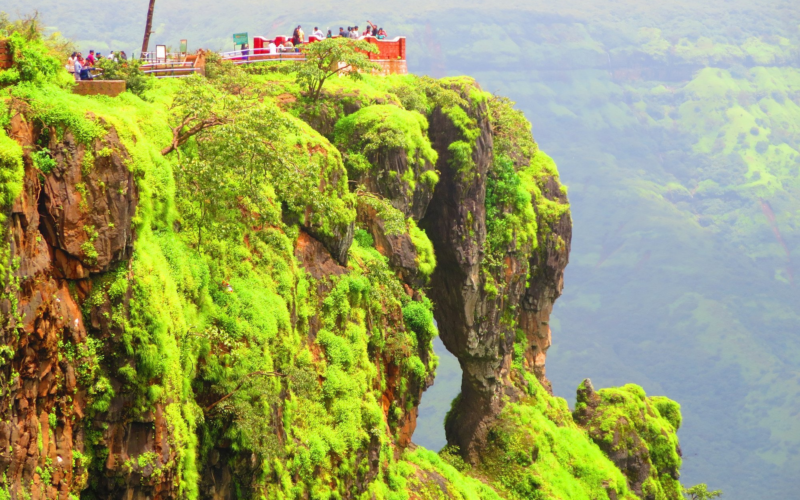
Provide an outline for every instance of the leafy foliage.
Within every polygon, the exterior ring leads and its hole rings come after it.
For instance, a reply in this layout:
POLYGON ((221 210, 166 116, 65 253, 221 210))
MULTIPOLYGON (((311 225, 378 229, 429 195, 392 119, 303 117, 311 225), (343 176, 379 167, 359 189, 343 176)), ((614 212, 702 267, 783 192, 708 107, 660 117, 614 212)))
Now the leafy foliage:
POLYGON ((368 71, 377 70, 378 66, 369 60, 368 53, 377 53, 377 48, 372 44, 363 40, 354 40, 342 37, 328 38, 323 40, 305 45, 302 50, 307 60, 295 64, 296 81, 306 90, 307 95, 313 102, 318 100, 326 80, 333 76, 342 74, 355 79, 361 78, 361 71, 368 71))
POLYGON ((373 160, 394 150, 404 150, 409 163, 414 164, 425 162, 434 165, 439 155, 433 149, 427 135, 428 123, 424 115, 414 111, 408 111, 393 105, 373 105, 364 108, 339 120, 335 128, 335 142, 342 152, 346 165, 351 172, 358 173, 369 167, 369 159, 373 160))
MULTIPOLYGON (((337 272, 314 279, 298 260, 304 245, 313 245, 316 235, 339 237, 354 226, 356 202, 368 204, 383 220, 388 234, 408 233, 417 251, 419 272, 429 276, 437 262, 428 236, 389 201, 350 184, 340 151, 308 124, 277 105, 277 83, 224 66, 212 78, 154 82, 140 97, 126 93, 114 99, 78 96, 43 80, 16 83, 10 94, 27 105, 27 118, 60 138, 70 133, 96 157, 103 157, 102 143, 113 126, 139 190, 133 260, 96 277, 82 308, 87 316, 103 311, 108 335, 77 344, 63 343, 58 347, 69 360, 88 359, 78 377, 89 401, 85 448, 78 461, 94 474, 103 474, 108 450, 93 425, 107 413, 118 396, 125 396, 124 418, 141 419, 156 403, 163 409, 174 459, 164 463, 160 455, 144 453, 131 459, 129 466, 173 473, 178 497, 199 498, 200 478, 224 444, 222 459, 234 475, 236 494, 243 498, 332 498, 354 496, 394 499, 438 497, 428 473, 442 478, 451 497, 496 499, 502 496, 570 498, 599 497, 608 486, 625 499, 628 493, 616 470, 571 419, 565 403, 547 395, 534 379, 527 382, 529 400, 512 404, 492 436, 494 454, 474 470, 445 453, 442 457, 420 449, 398 457, 398 441, 414 420, 422 389, 429 383, 438 363, 430 344, 436 333, 432 305, 422 289, 408 289, 364 230, 356 231, 347 267, 334 264, 337 272), (531 444, 541 447, 539 462, 530 455, 531 444)), ((380 106, 351 120, 368 131, 358 148, 402 147, 417 162, 436 162, 427 134, 427 119, 420 112, 380 106), (387 120, 391 135, 378 132, 387 120)), ((381 80, 365 76, 374 91, 408 85, 407 102, 426 110, 444 104, 463 129, 465 143, 476 139, 476 120, 468 114, 490 102, 467 81, 448 80, 440 84, 410 77, 381 80)), ((537 155, 521 169, 513 162, 515 147, 509 145, 508 160, 498 167, 490 204, 514 216, 524 209, 517 198, 538 201, 532 170, 552 174, 555 168, 537 155)), ((21 187, 21 150, 0 137, 8 199, 14 199, 21 187)), ((39 149, 31 159, 48 176, 49 153, 39 149)), ((436 178, 411 179, 434 187, 436 178)), ((83 228, 96 237, 94 226, 83 228)))
POLYGON ((683 493, 685 497, 691 500, 708 500, 714 498, 720 497, 723 491, 719 490, 708 491, 707 485, 703 483, 687 488, 685 486, 683 489, 683 493))
POLYGON ((152 80, 140 70, 142 62, 136 59, 124 60, 113 60, 109 58, 103 58, 97 62, 97 66, 102 69, 101 78, 105 80, 124 80, 126 84, 126 90, 131 92, 136 95, 142 97, 149 87, 152 80))

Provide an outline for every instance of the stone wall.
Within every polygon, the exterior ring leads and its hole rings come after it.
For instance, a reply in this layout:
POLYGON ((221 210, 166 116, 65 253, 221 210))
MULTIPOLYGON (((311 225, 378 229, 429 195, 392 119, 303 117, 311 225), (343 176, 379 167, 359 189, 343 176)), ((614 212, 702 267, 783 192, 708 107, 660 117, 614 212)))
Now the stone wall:
POLYGON ((377 73, 382 75, 399 74, 403 75, 408 73, 407 64, 406 60, 402 59, 403 60, 382 60, 374 61, 382 67, 377 73))
POLYGON ((13 56, 9 45, 7 40, 0 40, 0 70, 7 69, 11 67, 13 62, 13 56))
POLYGON ((76 82, 73 93, 81 95, 104 95, 112 97, 115 97, 126 90, 126 82, 123 80, 84 80, 76 82))
POLYGON ((369 57, 374 60, 406 60, 406 37, 399 37, 393 40, 379 40, 374 37, 365 37, 364 40, 377 46, 379 52, 376 54, 370 54, 369 57))

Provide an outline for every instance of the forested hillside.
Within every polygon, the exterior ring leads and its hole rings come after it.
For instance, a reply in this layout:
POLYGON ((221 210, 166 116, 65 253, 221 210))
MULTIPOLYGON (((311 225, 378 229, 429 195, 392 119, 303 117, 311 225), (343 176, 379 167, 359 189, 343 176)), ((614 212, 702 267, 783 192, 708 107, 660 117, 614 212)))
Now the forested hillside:
MULTIPOLYGON (((404 2, 329 4, 306 2, 268 6, 247 0, 236 4, 156 2, 154 43, 175 44, 188 37, 190 47, 228 48, 231 32, 272 35, 297 25, 337 28, 373 20, 395 35, 409 36, 409 69, 437 76, 467 74, 478 77, 485 89, 511 96, 531 120, 535 137, 557 161, 570 194, 575 233, 565 292, 555 308, 548 375, 557 393, 572 398, 573 389, 585 375, 603 386, 639 381, 649 393, 666 393, 683 403, 684 477, 688 483, 703 481, 725 489, 728 498, 793 498, 800 446, 798 361, 797 271, 792 257, 800 240, 797 217, 800 134, 799 10, 793 1, 605 2, 474 2, 467 4, 404 2)), ((80 41, 81 49, 138 49, 146 2, 127 2, 110 9, 88 2, 61 3, 38 0, 30 6, 40 9, 47 24, 80 41)), ((13 12, 19 5, 0 1, 0 8, 13 12)))

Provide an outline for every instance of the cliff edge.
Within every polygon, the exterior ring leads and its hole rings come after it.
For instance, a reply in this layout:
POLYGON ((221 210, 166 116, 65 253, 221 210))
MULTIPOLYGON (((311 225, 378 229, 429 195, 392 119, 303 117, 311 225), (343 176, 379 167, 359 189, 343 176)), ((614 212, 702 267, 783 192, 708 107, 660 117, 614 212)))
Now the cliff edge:
POLYGON ((0 434, 1 498, 231 499, 236 498, 678 498, 680 407, 667 399, 646 398, 641 388, 594 392, 589 382, 581 386, 575 415, 550 390, 544 363, 551 341, 549 314, 562 289, 572 232, 567 196, 554 163, 534 143, 528 122, 509 100, 483 92, 470 78, 377 77, 329 82, 319 101, 308 100, 288 73, 274 71, 253 75, 223 64, 206 78, 154 82, 141 97, 126 92, 115 98, 74 96, 46 55, 31 59, 35 44, 17 49, 16 67, 2 73, 4 105, 0 149, 2 320, 0 434), (438 334, 463 368, 462 390, 445 422, 448 446, 437 455, 412 443, 420 397, 434 380, 437 361, 430 342, 438 334))

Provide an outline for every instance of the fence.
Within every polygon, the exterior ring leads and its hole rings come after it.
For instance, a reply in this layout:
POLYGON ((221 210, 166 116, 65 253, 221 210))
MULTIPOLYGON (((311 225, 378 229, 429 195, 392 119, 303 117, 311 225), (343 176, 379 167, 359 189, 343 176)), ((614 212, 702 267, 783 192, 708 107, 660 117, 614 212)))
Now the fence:
MULTIPOLYGON (((189 76, 195 73, 205 74, 205 63, 202 50, 195 54, 169 53, 158 58, 155 52, 140 52, 138 58, 143 61, 141 68, 143 73, 159 78, 177 78, 189 76)), ((238 65, 245 65, 268 62, 292 62, 305 60, 305 56, 302 50, 302 46, 285 49, 280 49, 272 54, 265 45, 270 41, 263 37, 254 37, 253 42, 255 47, 241 50, 223 52, 219 54, 223 60, 238 65)), ((406 73, 406 37, 400 37, 390 40, 378 39, 372 36, 361 38, 377 47, 378 53, 369 53, 369 58, 380 65, 382 74, 406 73)), ((279 46, 289 39, 284 36, 276 36, 273 41, 279 46)), ((314 37, 309 37, 309 44, 320 40, 314 37)))

